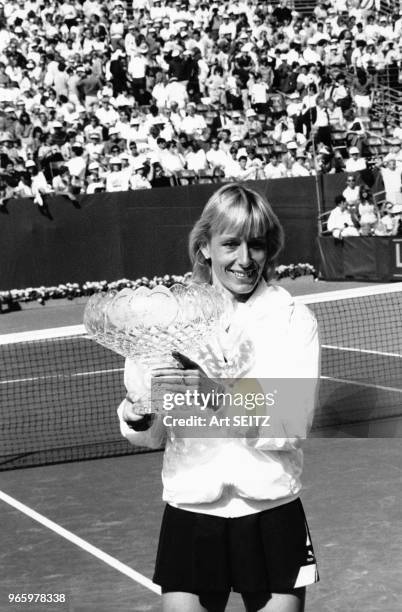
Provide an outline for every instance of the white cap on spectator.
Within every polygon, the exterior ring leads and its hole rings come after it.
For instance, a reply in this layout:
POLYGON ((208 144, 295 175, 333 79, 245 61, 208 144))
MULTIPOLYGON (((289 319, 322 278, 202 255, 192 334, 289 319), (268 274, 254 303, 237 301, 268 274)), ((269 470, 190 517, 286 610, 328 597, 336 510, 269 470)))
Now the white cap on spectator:
POLYGON ((132 117, 130 121, 130 125, 136 125, 140 124, 140 118, 138 117, 132 117))
POLYGON ((90 171, 94 170, 98 170, 100 167, 98 163, 96 162, 91 162, 88 166, 88 170, 90 171))
POLYGON ((250 108, 246 110, 246 117, 249 117, 256 116, 256 111, 255 113, 254 109, 250 108))
POLYGON ((34 161, 32 160, 27 160, 25 164, 26 169, 27 168, 32 167, 36 167, 36 165, 34 161))
POLYGON ((89 135, 89 136, 92 140, 92 138, 100 139, 100 134, 97 132, 91 132, 89 135))
POLYGON ((62 123, 59 121, 54 121, 53 123, 53 127, 55 128, 59 128, 63 127, 62 123))
POLYGON ((296 99, 300 98, 300 93, 296 91, 292 93, 289 96, 290 99, 296 99))
POLYGON ((349 151, 349 152, 352 156, 354 154, 359 154, 360 152, 358 148, 356 147, 351 147, 349 151))
POLYGON ((291 150, 292 149, 297 149, 297 145, 296 143, 292 141, 287 144, 287 149, 291 150))
POLYGON ((122 152, 119 157, 120 157, 121 160, 126 159, 124 160, 129 160, 131 156, 126 152, 122 152))
POLYGON ((119 129, 115 127, 110 127, 108 131, 109 136, 110 135, 115 134, 119 134, 119 129))
POLYGON ((110 165, 114 165, 116 164, 121 165, 121 161, 120 157, 115 156, 110 158, 109 163, 110 165))
POLYGON ((299 158, 305 158, 306 156, 305 151, 301 149, 298 149, 296 153, 296 159, 299 158))
POLYGON ((241 117, 241 113, 240 112, 235 110, 235 111, 232 112, 232 117, 236 117, 239 118, 241 117))

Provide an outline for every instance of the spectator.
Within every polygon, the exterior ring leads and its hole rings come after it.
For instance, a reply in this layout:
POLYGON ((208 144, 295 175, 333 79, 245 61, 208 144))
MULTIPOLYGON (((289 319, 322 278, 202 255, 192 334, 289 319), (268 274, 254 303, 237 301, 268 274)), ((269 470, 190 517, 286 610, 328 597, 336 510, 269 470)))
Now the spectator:
POLYGON ((240 155, 238 159, 239 167, 240 167, 237 174, 236 180, 243 181, 252 180, 256 180, 257 178, 258 169, 254 166, 248 166, 248 159, 246 155, 240 155))
POLYGON ((377 208, 374 203, 372 197, 370 190, 363 185, 360 188, 359 196, 358 211, 360 226, 360 231, 361 235, 373 235, 375 227, 376 227, 379 220, 379 214, 377 208))
POLYGON ((360 186, 356 185, 356 181, 355 176, 351 175, 346 178, 346 187, 342 194, 348 204, 357 205, 360 199, 360 186))
POLYGON ((130 184, 131 189, 135 190, 142 189, 150 189, 152 186, 148 179, 149 171, 149 167, 141 162, 138 162, 134 167, 134 175, 131 177, 130 184))
POLYGON ((364 170, 366 167, 366 161, 364 157, 361 157, 360 152, 358 147, 353 146, 349 149, 349 153, 350 157, 346 160, 345 164, 345 168, 346 172, 356 172, 364 170))
POLYGON ((88 166, 88 172, 86 189, 86 193, 90 195, 96 193, 102 192, 106 190, 105 184, 105 180, 100 177, 100 165, 96 162, 91 162, 88 166))
POLYGON ((390 202, 385 202, 383 208, 380 218, 375 228, 374 233, 377 236, 393 236, 397 235, 399 227, 399 219, 402 208, 400 205, 394 205, 390 202))
POLYGON ((16 189, 16 194, 20 197, 32 197, 35 204, 42 208, 44 207, 44 196, 51 193, 52 189, 47 182, 43 172, 40 171, 33 160, 27 160, 26 165, 25 163, 26 173, 21 174, 21 179, 16 189))
POLYGON ((390 143, 391 145, 389 153, 383 158, 383 161, 387 163, 390 160, 394 159, 396 163, 396 168, 402 172, 402 151, 401 142, 399 138, 393 138, 390 143))
POLYGON ((109 170, 105 174, 105 188, 107 192, 112 192, 127 191, 129 187, 129 178, 127 177, 127 173, 122 171, 122 166, 123 164, 121 158, 116 156, 110 158, 109 163, 109 170))
POLYGON ((336 238, 340 240, 347 237, 359 236, 359 230, 357 229, 351 213, 348 209, 347 201, 343 195, 337 195, 335 198, 335 208, 330 213, 327 223, 327 228, 332 234, 336 238))
POLYGON ((71 176, 82 182, 85 176, 87 163, 86 159, 84 155, 84 149, 82 143, 79 141, 77 141, 72 144, 71 148, 72 152, 72 157, 65 162, 65 164, 69 171, 71 176))
POLYGON ((166 98, 166 104, 171 106, 173 102, 176 103, 179 109, 184 109, 188 100, 188 96, 187 91, 185 85, 181 82, 179 82, 177 76, 171 76, 165 90, 166 98))
POLYGON ((204 118, 200 115, 195 112, 197 106, 193 103, 188 103, 186 110, 186 114, 185 118, 181 121, 181 131, 185 133, 189 137, 196 138, 200 138, 204 130, 207 126, 204 118))
POLYGON ((103 93, 101 100, 101 105, 98 109, 95 114, 103 128, 109 128, 115 125, 119 118, 117 111, 112 107, 110 101, 110 97, 107 93, 103 93))
POLYGON ((241 167, 237 158, 238 151, 237 147, 232 146, 229 151, 229 153, 224 169, 224 173, 225 177, 230 179, 237 180, 241 172, 241 167))
POLYGON ((314 131, 314 137, 317 142, 325 145, 331 148, 331 127, 330 118, 327 106, 324 99, 321 97, 317 99, 316 114, 316 118, 313 125, 314 131))
POLYGON ((61 166, 59 170, 59 174, 54 177, 52 181, 52 186, 53 190, 56 195, 64 195, 74 203, 78 202, 73 193, 72 179, 68 169, 66 166, 61 166))
POLYGON ((189 152, 185 156, 185 158, 187 169, 193 171, 197 173, 201 170, 205 170, 208 168, 208 164, 205 151, 202 149, 197 141, 194 140, 190 142, 190 148, 189 152))
POLYGON ((210 148, 206 154, 206 158, 209 165, 213 170, 218 169, 223 170, 227 162, 227 154, 223 150, 219 148, 219 142, 216 137, 212 137, 210 144, 210 148))
POLYGON ((386 196, 386 200, 390 202, 394 205, 398 205, 402 203, 401 184, 401 170, 397 168, 396 162, 395 158, 389 158, 384 167, 381 169, 381 173, 384 185, 386 196))
POLYGON ((336 84, 332 92, 332 98, 335 104, 341 108, 343 112, 351 107, 351 96, 350 91, 346 83, 345 75, 340 72, 336 78, 336 84))
POLYGON ((290 176, 295 177, 304 177, 312 175, 306 165, 306 153, 302 150, 297 150, 296 155, 296 160, 293 164, 290 170, 290 176))
POLYGON ((279 159, 278 155, 272 155, 269 160, 268 164, 265 166, 264 171, 265 178, 269 179, 284 178, 287 176, 287 171, 286 167, 279 159))

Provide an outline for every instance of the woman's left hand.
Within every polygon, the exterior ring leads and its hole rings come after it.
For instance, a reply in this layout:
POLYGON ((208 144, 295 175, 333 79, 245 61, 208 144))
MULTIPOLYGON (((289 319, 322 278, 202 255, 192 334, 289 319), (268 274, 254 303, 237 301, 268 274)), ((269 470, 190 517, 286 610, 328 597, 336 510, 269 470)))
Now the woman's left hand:
MULTIPOLYGON (((217 393, 223 390, 221 386, 212 379, 207 376, 203 370, 199 368, 197 364, 180 353, 175 353, 174 356, 180 365, 179 368, 168 367, 156 368, 152 370, 152 381, 151 385, 152 393, 152 401, 162 402, 162 407, 168 393, 171 400, 173 395, 180 396, 173 400, 178 408, 194 408, 205 406, 207 396, 212 397, 213 392, 217 393)), ((213 408, 210 402, 208 407, 213 408)))

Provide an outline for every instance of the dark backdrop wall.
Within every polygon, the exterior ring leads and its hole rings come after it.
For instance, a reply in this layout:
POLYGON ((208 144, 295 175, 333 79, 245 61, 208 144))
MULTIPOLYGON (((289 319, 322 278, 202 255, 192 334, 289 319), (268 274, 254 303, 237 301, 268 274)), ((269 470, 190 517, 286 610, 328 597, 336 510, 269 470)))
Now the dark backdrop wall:
MULTIPOLYGON (((81 197, 78 207, 74 207, 70 201, 62 197, 47 198, 49 217, 41 214, 31 200, 10 200, 0 217, 0 290, 62 283, 107 280, 169 274, 181 274, 191 269, 187 253, 187 240, 190 229, 200 214, 208 198, 218 188, 216 184, 172 188, 164 188, 112 194, 106 193, 81 197)), ((285 229, 286 243, 280 262, 285 264, 303 262, 318 264, 318 252, 316 243, 317 225, 317 183, 314 177, 251 182, 247 184, 267 196, 285 229)), ((344 188, 344 175, 325 176, 325 185, 318 185, 321 195, 321 210, 332 206, 333 196, 344 188)))

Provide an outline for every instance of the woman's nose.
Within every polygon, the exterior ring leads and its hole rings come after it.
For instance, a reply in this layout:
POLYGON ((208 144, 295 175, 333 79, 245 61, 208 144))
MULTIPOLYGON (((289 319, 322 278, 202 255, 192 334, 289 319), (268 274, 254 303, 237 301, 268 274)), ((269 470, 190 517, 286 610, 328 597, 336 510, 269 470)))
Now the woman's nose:
POLYGON ((249 248, 246 242, 242 242, 239 246, 237 259, 238 259, 239 264, 245 267, 249 265, 251 261, 250 255, 249 248))

